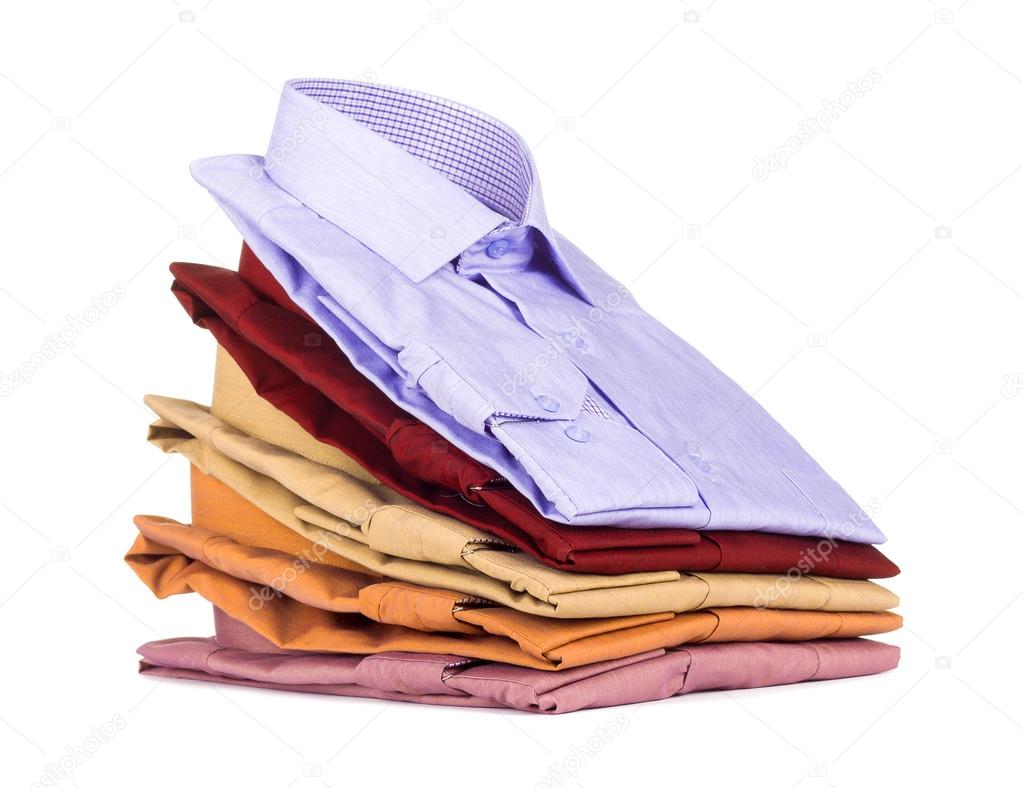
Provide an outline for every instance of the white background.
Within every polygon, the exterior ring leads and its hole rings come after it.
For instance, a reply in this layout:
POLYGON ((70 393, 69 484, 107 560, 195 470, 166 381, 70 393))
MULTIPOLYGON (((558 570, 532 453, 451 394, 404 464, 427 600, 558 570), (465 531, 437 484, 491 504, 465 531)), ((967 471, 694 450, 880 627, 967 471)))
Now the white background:
POLYGON ((112 718, 124 725, 62 781, 68 786, 187 785, 330 786, 420 780, 449 784, 624 786, 701 781, 788 786, 1005 782, 1023 741, 1023 697, 1019 676, 1023 405, 1023 276, 1019 214, 1023 196, 1023 9, 1008 0, 967 0, 946 10, 930 2, 521 2, 262 2, 5 2, 0 32, 1 374, 31 365, 32 381, 3 388, 0 507, 6 560, 0 578, 0 765, 3 785, 30 785, 112 718), (754 394, 862 504, 873 502, 903 576, 889 583, 902 596, 907 628, 886 639, 904 648, 901 668, 873 679, 698 696, 557 718, 281 694, 145 679, 136 675, 134 649, 146 639, 211 633, 208 607, 194 596, 156 601, 122 563, 138 511, 187 519, 186 463, 145 445, 145 392, 209 400, 214 346, 169 295, 168 262, 235 263, 238 235, 188 174, 187 163, 203 155, 264 152, 282 81, 293 76, 356 77, 416 88, 472 104, 513 124, 535 149, 553 222, 632 289, 641 302, 754 394), (754 160, 770 154, 871 68, 880 80, 764 181, 753 177, 754 160), (73 342, 40 365, 38 353, 71 319, 73 342), (94 300, 120 286, 124 295, 94 320, 79 321, 94 300))

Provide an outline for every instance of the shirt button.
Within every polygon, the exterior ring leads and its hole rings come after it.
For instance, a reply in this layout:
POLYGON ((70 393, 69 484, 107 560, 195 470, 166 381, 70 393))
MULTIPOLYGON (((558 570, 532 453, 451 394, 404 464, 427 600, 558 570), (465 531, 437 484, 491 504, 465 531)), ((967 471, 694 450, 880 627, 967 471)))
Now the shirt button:
POLYGON ((490 243, 486 248, 485 252, 488 257, 495 259, 504 255, 509 250, 510 242, 506 239, 499 239, 490 243))
POLYGON ((697 454, 689 453, 687 456, 695 466, 698 469, 702 472, 709 475, 714 471, 713 465, 697 454))
POLYGON ((591 436, 590 432, 583 428, 575 424, 571 424, 565 431, 566 436, 567 436, 574 441, 582 443, 588 442, 590 440, 591 436))
POLYGON ((536 401, 545 411, 553 413, 558 411, 560 407, 560 403, 553 398, 545 394, 536 395, 536 401))

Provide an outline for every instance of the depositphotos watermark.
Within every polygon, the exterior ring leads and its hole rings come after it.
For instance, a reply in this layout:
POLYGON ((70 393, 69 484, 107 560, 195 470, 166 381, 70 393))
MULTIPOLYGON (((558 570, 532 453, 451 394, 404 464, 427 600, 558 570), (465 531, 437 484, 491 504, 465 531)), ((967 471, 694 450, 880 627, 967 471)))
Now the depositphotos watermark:
POLYGON ((799 124, 799 129, 787 139, 771 153, 764 157, 755 157, 752 172, 753 179, 760 182, 764 181, 774 172, 780 169, 786 169, 792 157, 820 135, 830 132, 832 124, 882 81, 882 73, 876 68, 872 68, 855 80, 848 82, 845 90, 835 99, 826 99, 821 101, 821 109, 813 115, 803 119, 799 124))
POLYGON ((9 397, 17 388, 27 385, 32 382, 37 372, 62 353, 71 349, 75 341, 94 325, 127 295, 125 287, 118 283, 93 299, 80 313, 67 315, 64 323, 59 330, 44 337, 38 349, 8 373, 0 373, 0 397, 9 397))
POLYGON ((66 780, 71 780, 79 768, 104 745, 110 741, 121 731, 125 729, 127 723, 121 714, 115 714, 110 719, 93 728, 91 733, 78 746, 66 745, 64 753, 59 760, 51 763, 45 767, 41 776, 32 784, 31 788, 51 788, 66 780))
POLYGON ((261 611, 267 603, 284 595, 286 588, 312 567, 324 564, 324 557, 331 552, 330 540, 331 536, 347 537, 353 525, 364 526, 381 507, 371 501, 367 501, 343 515, 345 519, 336 521, 333 530, 324 529, 322 534, 313 539, 311 548, 303 548, 279 574, 260 586, 251 585, 248 606, 254 612, 261 611))
POLYGON ((310 115, 300 118, 289 134, 279 139, 267 152, 261 165, 253 164, 249 169, 249 176, 254 179, 262 177, 264 173, 279 167, 288 156, 315 136, 322 133, 328 119, 328 112, 323 109, 318 109, 310 115))
POLYGON ((283 596, 285 588, 306 572, 311 566, 322 564, 324 556, 328 553, 329 547, 323 542, 318 540, 313 542, 312 548, 304 548, 281 573, 262 586, 250 586, 250 597, 248 601, 248 607, 255 612, 262 610, 265 605, 272 600, 283 596))
POLYGON ((858 525, 868 522, 871 516, 879 513, 882 509, 881 503, 873 498, 868 501, 865 511, 857 512, 839 525, 836 535, 823 538, 812 548, 802 550, 798 561, 766 588, 757 588, 753 603, 755 608, 767 608, 785 596, 793 583, 798 581, 802 576, 813 573, 815 568, 826 560, 838 546, 838 539, 846 539, 852 535, 858 525))
POLYGON ((510 396, 518 389, 528 386, 535 381, 540 371, 572 347, 585 353, 586 337, 594 325, 619 308, 624 301, 632 297, 625 285, 619 284, 617 288, 605 296, 599 297, 584 317, 575 317, 567 328, 557 333, 557 340, 551 340, 544 352, 538 354, 513 376, 505 371, 501 389, 503 393, 510 396))
POLYGON ((629 726, 630 721, 626 713, 620 713, 606 725, 598 726, 583 746, 571 745, 567 756, 548 766, 546 775, 543 781, 536 783, 536 788, 558 788, 570 781, 576 780, 586 764, 594 759, 616 738, 629 726))

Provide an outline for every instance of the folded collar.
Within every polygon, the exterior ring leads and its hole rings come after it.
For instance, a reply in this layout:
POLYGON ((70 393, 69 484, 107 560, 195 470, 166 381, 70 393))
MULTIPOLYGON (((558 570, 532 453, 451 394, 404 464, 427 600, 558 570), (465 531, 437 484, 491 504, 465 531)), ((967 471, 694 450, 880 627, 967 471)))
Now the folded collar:
POLYGON ((504 248, 503 237, 513 242, 529 229, 543 238, 541 245, 563 277, 587 303, 595 303, 565 257, 545 213, 536 167, 525 141, 506 124, 470 107, 415 91, 348 80, 295 79, 285 85, 264 165, 265 173, 285 191, 377 253, 415 283, 421 281, 484 239, 491 250, 504 248))

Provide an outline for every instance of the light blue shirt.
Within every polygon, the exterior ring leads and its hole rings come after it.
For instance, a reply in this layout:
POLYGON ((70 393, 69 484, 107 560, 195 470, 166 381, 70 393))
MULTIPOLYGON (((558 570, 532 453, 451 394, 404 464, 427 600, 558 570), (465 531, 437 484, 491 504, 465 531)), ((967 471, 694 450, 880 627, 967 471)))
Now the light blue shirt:
POLYGON ((470 108, 424 94, 366 83, 297 79, 286 84, 266 156, 230 155, 196 161, 191 168, 287 292, 331 336, 364 374, 397 403, 495 471, 527 496, 542 515, 567 524, 760 530, 878 543, 885 539, 863 511, 768 413, 702 355, 642 310, 629 291, 549 226, 534 162, 524 141, 503 123, 470 108))

